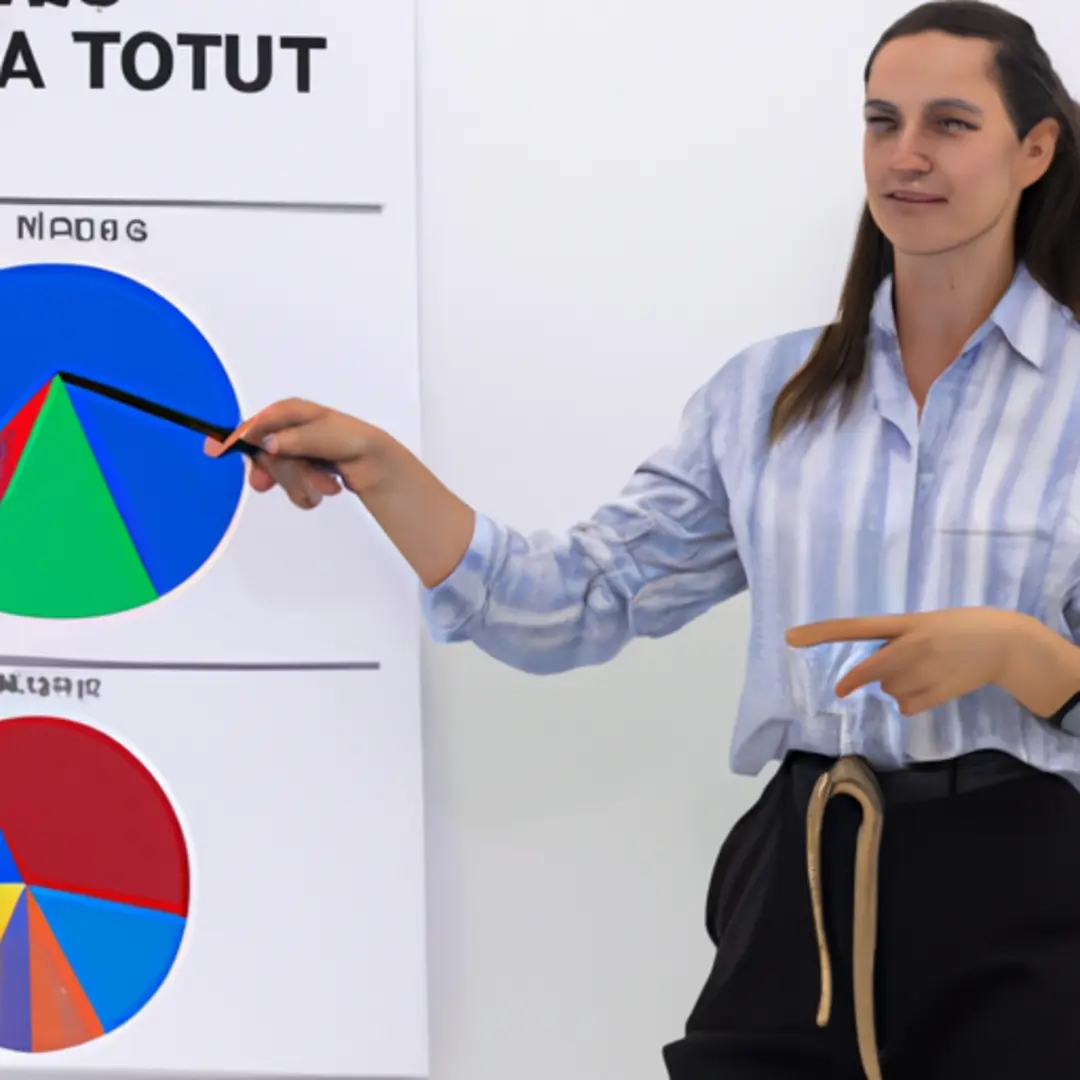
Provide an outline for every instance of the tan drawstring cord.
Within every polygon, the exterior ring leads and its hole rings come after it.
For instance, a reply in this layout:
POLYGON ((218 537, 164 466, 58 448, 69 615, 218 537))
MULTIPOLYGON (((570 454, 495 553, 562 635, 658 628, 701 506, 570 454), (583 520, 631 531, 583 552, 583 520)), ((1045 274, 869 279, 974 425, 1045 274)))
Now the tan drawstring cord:
POLYGON ((828 1026, 832 1005, 832 970, 825 924, 821 877, 821 833, 827 804, 833 796, 850 795, 860 804, 862 815, 858 836, 854 878, 853 977, 855 1023, 859 1053, 868 1080, 883 1080, 876 1036, 874 989, 874 963, 876 948, 878 904, 878 864, 884 812, 884 800, 876 776, 861 758, 847 756, 838 760, 816 783, 807 810, 807 863, 821 974, 821 993, 817 1018, 818 1027, 828 1026))

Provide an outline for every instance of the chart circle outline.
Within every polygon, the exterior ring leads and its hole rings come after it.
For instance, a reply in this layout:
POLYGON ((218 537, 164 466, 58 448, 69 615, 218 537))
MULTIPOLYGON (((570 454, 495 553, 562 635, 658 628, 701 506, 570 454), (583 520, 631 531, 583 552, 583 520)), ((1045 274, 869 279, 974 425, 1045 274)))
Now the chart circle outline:
MULTIPOLYGON (((0 432, 58 370, 68 370, 104 381, 230 428, 243 418, 235 383, 206 333, 188 313, 156 288, 126 273, 83 262, 31 261, 0 266, 0 354, 6 358, 0 373, 0 432), (172 371, 163 363, 148 375, 142 361, 175 357, 182 361, 172 371), (76 335, 72 326, 87 326, 87 332, 76 335)), ((216 462, 215 485, 202 513, 213 517, 189 548, 182 549, 181 568, 154 577, 153 595, 135 601, 105 602, 88 612, 33 611, 33 602, 13 606, 0 597, 0 612, 14 617, 75 621, 122 616, 167 600, 196 580, 215 562, 235 531, 246 497, 245 461, 238 454, 216 462)), ((157 535, 176 533, 170 526, 192 521, 177 508, 173 521, 153 519, 157 535)), ((190 436, 200 444, 190 466, 206 471, 210 463, 201 452, 201 436, 190 436)), ((171 429, 167 422, 154 419, 150 423, 171 429)), ((124 522, 132 534, 130 517, 124 522)), ((4 496, 0 491, 0 517, 4 496)))
MULTIPOLYGON (((167 811, 178 842, 178 853, 184 864, 185 886, 183 900, 183 914, 179 918, 180 929, 161 973, 152 986, 146 987, 141 1001, 90 1038, 79 1038, 66 1045, 35 1049, 8 1045, 0 1037, 0 1053, 37 1057, 64 1052, 114 1035, 131 1023, 153 1005, 172 980, 190 944, 191 924, 197 906, 195 884, 197 876, 189 831, 176 798, 165 778, 133 744, 131 740, 93 720, 75 716, 76 710, 30 711, 16 709, 13 702, 7 709, 0 709, 0 753, 6 738, 17 728, 29 725, 42 726, 92 742, 114 754, 152 786, 167 811)), ((48 887, 25 882, 25 893, 42 894, 52 892, 48 887)), ((0 792, 0 834, 6 835, 2 792, 0 792)))

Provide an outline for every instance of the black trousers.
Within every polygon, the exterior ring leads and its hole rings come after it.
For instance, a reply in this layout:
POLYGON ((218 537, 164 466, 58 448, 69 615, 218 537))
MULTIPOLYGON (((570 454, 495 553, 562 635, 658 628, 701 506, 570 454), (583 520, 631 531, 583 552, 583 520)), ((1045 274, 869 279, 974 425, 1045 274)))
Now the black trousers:
MULTIPOLYGON (((971 791, 955 780, 961 762, 950 765, 955 781, 929 796, 892 797, 888 782, 880 855, 875 997, 878 1044, 885 1080, 1076 1080, 1080 1075, 1080 792, 1062 778, 1031 771, 971 791)), ((821 978, 806 866, 806 806, 814 777, 831 763, 825 759, 808 774, 807 756, 787 758, 755 804, 727 836, 716 862, 706 904, 706 928, 717 949, 711 972, 686 1024, 686 1036, 663 1049, 669 1080, 863 1080, 855 1035, 851 972, 854 845, 862 814, 855 800, 841 796, 829 802, 822 839, 822 882, 834 985, 831 1021, 824 1029, 816 1025, 821 978)))

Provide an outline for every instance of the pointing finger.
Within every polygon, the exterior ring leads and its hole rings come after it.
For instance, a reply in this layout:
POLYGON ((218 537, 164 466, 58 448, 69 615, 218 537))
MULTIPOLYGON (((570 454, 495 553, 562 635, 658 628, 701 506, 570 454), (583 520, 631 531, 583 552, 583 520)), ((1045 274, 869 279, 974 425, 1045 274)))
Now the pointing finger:
POLYGON ((860 617, 825 620, 790 628, 786 634, 786 640, 789 645, 800 648, 831 642, 889 640, 909 631, 911 623, 907 616, 880 616, 876 617, 860 617))

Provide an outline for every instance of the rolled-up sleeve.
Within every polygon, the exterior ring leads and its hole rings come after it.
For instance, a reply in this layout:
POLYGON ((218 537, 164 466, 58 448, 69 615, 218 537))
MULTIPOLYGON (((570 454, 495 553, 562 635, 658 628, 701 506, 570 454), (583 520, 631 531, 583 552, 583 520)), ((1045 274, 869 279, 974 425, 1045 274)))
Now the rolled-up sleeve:
POLYGON ((747 588, 731 524, 728 498, 717 464, 715 445, 717 434, 716 385, 702 387, 686 405, 676 438, 640 465, 617 497, 600 507, 590 518, 564 531, 525 534, 478 512, 470 547, 452 573, 438 585, 421 593, 423 613, 432 638, 440 642, 470 641, 492 656, 519 669, 544 675, 611 660, 634 636, 657 637, 671 633, 711 607, 747 588))

